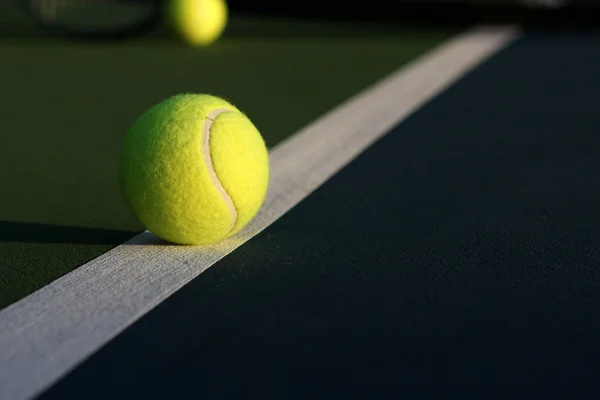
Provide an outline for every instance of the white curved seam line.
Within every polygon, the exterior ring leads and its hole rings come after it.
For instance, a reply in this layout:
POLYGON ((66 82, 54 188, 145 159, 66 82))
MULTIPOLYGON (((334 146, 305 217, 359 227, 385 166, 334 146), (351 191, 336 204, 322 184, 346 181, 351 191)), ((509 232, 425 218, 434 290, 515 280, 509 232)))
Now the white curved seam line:
POLYGON ((202 151, 208 172, 210 178, 215 188, 225 203, 231 215, 231 224, 227 233, 231 232, 234 227, 237 220, 237 212, 234 203, 220 181, 214 169, 210 149, 211 129, 214 122, 219 115, 226 112, 231 112, 232 110, 220 108, 210 112, 207 116, 203 128, 202 147, 202 151))

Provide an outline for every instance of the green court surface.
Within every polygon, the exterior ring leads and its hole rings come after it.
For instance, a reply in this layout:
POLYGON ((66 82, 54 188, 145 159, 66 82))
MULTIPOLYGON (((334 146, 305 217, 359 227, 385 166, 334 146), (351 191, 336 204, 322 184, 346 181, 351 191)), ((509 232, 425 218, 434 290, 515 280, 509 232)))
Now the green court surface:
POLYGON ((120 42, 71 40, 43 37, 24 22, 4 29, 0 41, 0 194, 0 400, 131 399, 394 399, 470 398, 533 399, 598 397, 600 314, 600 192, 598 188, 600 32, 582 27, 514 24, 461 27, 343 24, 233 15, 225 37, 209 48, 189 49, 160 29, 153 34, 120 42), (145 231, 127 208, 120 192, 117 170, 122 141, 134 120, 149 106, 181 92, 203 92, 225 97, 247 114, 263 134, 270 151, 270 189, 260 211, 240 233, 209 246, 174 246, 145 231))
POLYGON ((0 146, 0 309, 8 305, 121 243, 143 229, 126 207, 119 189, 117 177, 118 159, 121 142, 131 123, 147 107, 173 94, 185 92, 205 92, 225 97, 245 111, 261 131, 270 148, 338 104, 439 43, 453 33, 449 29, 417 28, 382 29, 363 25, 337 25, 233 16, 225 36, 214 46, 204 49, 189 48, 161 33, 128 41, 87 43, 63 39, 37 37, 24 22, 7 27, 7 16, 0 41, 0 118, 2 125, 0 146))

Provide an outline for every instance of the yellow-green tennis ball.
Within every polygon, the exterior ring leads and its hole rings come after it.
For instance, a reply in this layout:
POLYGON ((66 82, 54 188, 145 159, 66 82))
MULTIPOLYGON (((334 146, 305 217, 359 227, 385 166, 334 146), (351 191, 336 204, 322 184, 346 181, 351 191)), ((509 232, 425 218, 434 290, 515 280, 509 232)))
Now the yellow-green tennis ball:
POLYGON ((168 7, 168 17, 176 31, 183 40, 189 44, 196 46, 207 46, 218 40, 222 34, 226 26, 228 17, 228 9, 225 0, 171 0, 167 3, 168 7))
POLYGON ((235 234, 252 220, 262 205, 267 191, 269 176, 268 152, 261 134, 246 115, 230 103, 220 98, 205 94, 181 94, 166 99, 145 111, 133 124, 124 140, 120 168, 120 178, 122 190, 132 211, 148 230, 170 242, 180 244, 207 244, 216 242, 235 234))

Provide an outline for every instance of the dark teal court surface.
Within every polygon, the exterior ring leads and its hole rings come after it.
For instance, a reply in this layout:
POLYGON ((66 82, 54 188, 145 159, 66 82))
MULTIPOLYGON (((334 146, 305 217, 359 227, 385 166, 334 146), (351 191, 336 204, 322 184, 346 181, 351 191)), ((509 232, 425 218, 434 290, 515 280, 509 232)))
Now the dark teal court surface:
POLYGON ((41 399, 76 399, 154 398, 175 399, 368 399, 479 398, 597 398, 600 394, 600 189, 598 183, 600 167, 600 34, 556 32, 531 32, 481 66, 397 127, 280 220, 200 276, 140 320, 42 395, 41 399))

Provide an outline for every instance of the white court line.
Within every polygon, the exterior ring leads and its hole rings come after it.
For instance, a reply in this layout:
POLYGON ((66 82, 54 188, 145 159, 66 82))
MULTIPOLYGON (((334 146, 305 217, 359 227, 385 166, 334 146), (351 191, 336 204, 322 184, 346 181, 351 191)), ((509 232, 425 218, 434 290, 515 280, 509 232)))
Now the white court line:
POLYGON ((152 234, 145 232, 64 276, 0 312, 0 400, 27 400, 40 393, 153 308, 188 282, 278 219, 392 128, 458 79, 518 36, 518 28, 482 28, 472 30, 451 39, 329 112, 274 148, 270 153, 271 179, 268 195, 263 208, 250 224, 235 237, 212 246, 194 247, 161 245, 152 234))

